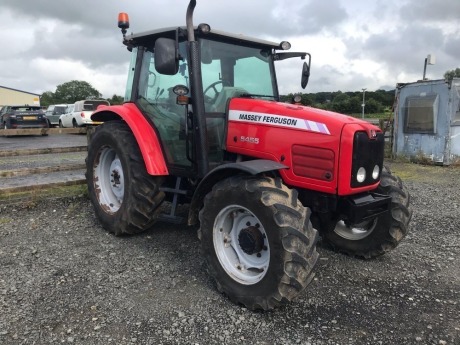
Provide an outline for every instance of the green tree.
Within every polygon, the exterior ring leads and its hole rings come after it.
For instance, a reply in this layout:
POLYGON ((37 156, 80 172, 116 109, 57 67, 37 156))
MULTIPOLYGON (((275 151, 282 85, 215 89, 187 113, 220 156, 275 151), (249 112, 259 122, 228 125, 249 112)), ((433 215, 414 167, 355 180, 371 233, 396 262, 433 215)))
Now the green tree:
POLYGON ((370 114, 379 113, 383 112, 384 108, 384 106, 379 102, 374 99, 369 99, 365 101, 365 112, 370 114))
POLYGON ((332 105, 332 110, 336 112, 346 114, 350 114, 352 113, 352 109, 351 98, 350 96, 344 93, 339 93, 333 98, 332 105))
POLYGON ((81 81, 74 80, 58 85, 54 94, 54 98, 55 102, 60 103, 66 103, 70 104, 80 100, 101 98, 101 93, 93 87, 87 81, 81 81))
POLYGON ((41 95, 40 100, 40 105, 44 107, 46 106, 47 107, 52 104, 55 104, 55 97, 53 92, 49 91, 46 91, 41 95))
POLYGON ((362 111, 362 99, 360 95, 356 95, 350 99, 350 109, 352 114, 361 113, 362 111))
POLYGON ((119 105, 123 104, 124 100, 124 98, 123 96, 115 95, 115 93, 112 97, 107 99, 110 103, 112 105, 119 105))
POLYGON ((455 70, 450 70, 445 72, 444 74, 444 78, 449 81, 450 81, 454 78, 460 78, 460 68, 456 68, 455 70))

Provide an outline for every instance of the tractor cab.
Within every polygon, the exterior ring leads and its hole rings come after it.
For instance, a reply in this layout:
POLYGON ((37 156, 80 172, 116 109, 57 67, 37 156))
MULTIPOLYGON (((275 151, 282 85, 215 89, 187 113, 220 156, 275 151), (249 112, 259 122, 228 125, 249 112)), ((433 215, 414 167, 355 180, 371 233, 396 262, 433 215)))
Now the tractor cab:
MULTIPOLYGON (((229 100, 236 97, 279 101, 279 96, 274 65, 274 61, 294 57, 309 58, 302 73, 305 86, 309 73, 310 55, 306 53, 286 53, 277 51, 289 49, 291 45, 287 42, 276 43, 210 29, 209 25, 201 24, 197 27, 177 27, 162 29, 124 37, 124 43, 132 53, 131 63, 125 97, 125 102, 133 102, 154 125, 160 138, 169 170, 178 175, 197 174, 203 177, 209 170, 227 160, 235 161, 235 157, 226 157, 230 154, 224 151, 229 100)), ((126 19, 119 25, 122 29, 128 24, 126 19)))

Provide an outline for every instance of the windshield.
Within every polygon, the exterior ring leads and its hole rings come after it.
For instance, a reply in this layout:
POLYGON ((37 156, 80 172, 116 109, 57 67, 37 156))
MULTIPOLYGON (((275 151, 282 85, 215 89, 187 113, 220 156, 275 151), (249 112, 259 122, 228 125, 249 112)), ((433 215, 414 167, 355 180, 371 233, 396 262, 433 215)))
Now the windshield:
POLYGON ((273 99, 277 98, 274 75, 271 69, 271 63, 270 59, 271 53, 270 49, 264 50, 205 39, 200 39, 201 53, 201 68, 202 72, 203 88, 205 99, 205 108, 207 112, 225 112, 228 98, 252 95, 258 97, 273 99))
POLYGON ((53 112, 53 114, 57 115, 64 114, 66 112, 67 106, 56 106, 53 112))
POLYGON ((83 110, 86 111, 95 111, 99 105, 109 105, 111 104, 107 101, 101 100, 88 100, 90 101, 85 101, 83 105, 83 110))
POLYGON ((41 111, 41 107, 37 106, 12 106, 11 109, 12 110, 16 112, 24 112, 37 111, 41 111))

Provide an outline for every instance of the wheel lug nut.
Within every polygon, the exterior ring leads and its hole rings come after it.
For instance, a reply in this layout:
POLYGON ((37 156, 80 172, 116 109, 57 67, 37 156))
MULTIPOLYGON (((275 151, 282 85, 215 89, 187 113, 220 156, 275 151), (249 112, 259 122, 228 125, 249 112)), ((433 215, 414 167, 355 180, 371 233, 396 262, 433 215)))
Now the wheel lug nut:
POLYGON ((246 224, 246 226, 251 226, 251 223, 248 221, 246 224))
POLYGON ((261 257, 261 253, 257 253, 257 255, 256 255, 259 259, 261 257))

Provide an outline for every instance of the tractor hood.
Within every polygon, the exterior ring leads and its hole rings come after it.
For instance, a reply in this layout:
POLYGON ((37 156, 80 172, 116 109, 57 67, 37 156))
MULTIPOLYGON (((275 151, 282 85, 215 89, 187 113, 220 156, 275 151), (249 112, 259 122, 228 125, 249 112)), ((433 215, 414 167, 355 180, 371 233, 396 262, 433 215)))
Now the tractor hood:
POLYGON ((226 150, 243 156, 274 161, 282 164, 289 168, 280 170, 283 180, 289 185, 306 189, 342 195, 348 195, 368 190, 377 186, 368 184, 357 187, 350 187, 354 150, 361 153, 355 157, 369 157, 371 163, 381 156, 383 162, 382 131, 377 127, 365 121, 348 116, 304 106, 257 99, 239 98, 232 98, 229 104, 228 111, 228 124, 226 142, 226 150), (339 175, 345 182, 339 186, 339 175))
POLYGON ((333 112, 305 106, 257 99, 235 98, 230 101, 229 108, 229 121, 252 123, 258 125, 264 125, 317 133, 328 135, 335 135, 339 136, 344 126, 348 124, 352 124, 359 125, 363 130, 367 132, 371 130, 380 131, 380 129, 366 121, 349 116, 333 112))

